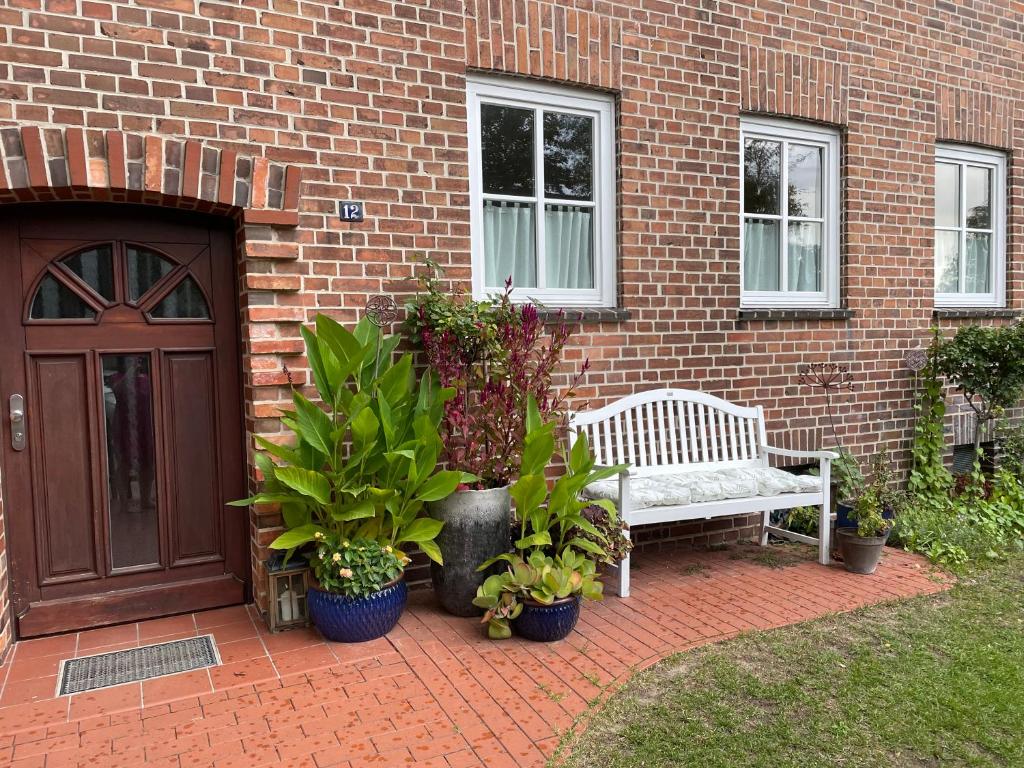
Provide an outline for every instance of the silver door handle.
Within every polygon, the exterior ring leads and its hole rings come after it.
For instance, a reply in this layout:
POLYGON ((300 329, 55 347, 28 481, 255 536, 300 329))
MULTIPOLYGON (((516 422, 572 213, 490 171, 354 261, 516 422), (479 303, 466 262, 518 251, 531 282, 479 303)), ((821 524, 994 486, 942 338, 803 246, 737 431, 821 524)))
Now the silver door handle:
POLYGON ((17 451, 25 450, 26 444, 25 416, 24 405, 24 397, 19 394, 12 394, 9 399, 9 416, 11 423, 11 440, 12 448, 17 451))

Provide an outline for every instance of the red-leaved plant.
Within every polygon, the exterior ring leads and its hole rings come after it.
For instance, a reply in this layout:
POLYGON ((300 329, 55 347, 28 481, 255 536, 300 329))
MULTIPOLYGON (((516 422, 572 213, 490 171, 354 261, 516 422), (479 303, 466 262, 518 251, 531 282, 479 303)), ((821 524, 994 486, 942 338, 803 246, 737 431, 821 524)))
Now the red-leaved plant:
POLYGON ((533 395, 544 417, 565 417, 565 402, 590 366, 586 359, 566 390, 559 392, 553 384, 553 376, 571 333, 561 314, 549 333, 534 304, 514 305, 510 299, 511 283, 508 279, 503 295, 495 301, 488 321, 477 323, 478 334, 468 339, 447 329, 431 329, 422 305, 418 309, 421 341, 428 363, 438 374, 441 386, 454 388, 457 395, 446 403, 440 430, 447 466, 475 475, 478 479, 474 486, 481 489, 503 487, 518 476, 525 433, 525 420, 528 398, 533 395))

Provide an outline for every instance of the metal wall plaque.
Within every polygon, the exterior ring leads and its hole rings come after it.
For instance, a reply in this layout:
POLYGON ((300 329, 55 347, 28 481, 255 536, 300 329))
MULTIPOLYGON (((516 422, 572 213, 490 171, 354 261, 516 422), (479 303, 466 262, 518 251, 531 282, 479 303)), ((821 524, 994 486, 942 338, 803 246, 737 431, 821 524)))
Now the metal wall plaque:
POLYGON ((338 206, 339 216, 342 221, 349 222, 362 222, 364 219, 364 208, 363 203, 351 201, 339 201, 338 206))

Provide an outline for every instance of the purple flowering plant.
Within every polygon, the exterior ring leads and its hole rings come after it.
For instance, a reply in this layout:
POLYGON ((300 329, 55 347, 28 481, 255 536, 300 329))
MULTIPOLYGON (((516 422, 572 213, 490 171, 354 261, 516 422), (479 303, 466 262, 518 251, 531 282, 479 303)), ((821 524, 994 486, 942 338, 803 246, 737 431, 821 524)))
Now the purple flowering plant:
POLYGON ((571 332, 561 311, 553 324, 545 324, 535 303, 516 304, 511 301, 512 278, 507 279, 503 293, 488 301, 464 301, 456 294, 443 293, 435 276, 420 280, 421 291, 409 306, 410 314, 407 324, 413 339, 424 350, 429 366, 437 373, 441 387, 453 388, 456 395, 446 402, 440 428, 446 464, 478 478, 469 488, 484 489, 506 486, 518 476, 526 430, 527 402, 532 395, 543 417, 565 423, 567 401, 589 367, 589 359, 570 377, 568 386, 560 390, 554 378, 571 332))

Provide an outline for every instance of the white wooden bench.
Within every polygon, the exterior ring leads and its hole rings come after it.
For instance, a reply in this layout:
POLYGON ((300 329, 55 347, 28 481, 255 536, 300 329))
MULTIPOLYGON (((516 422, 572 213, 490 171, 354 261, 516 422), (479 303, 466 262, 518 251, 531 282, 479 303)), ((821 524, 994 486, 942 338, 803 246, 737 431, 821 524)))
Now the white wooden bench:
MULTIPOLYGON (((763 407, 743 407, 701 392, 679 389, 661 389, 631 395, 596 410, 570 413, 569 426, 570 442, 581 432, 586 434, 598 466, 629 465, 629 469, 618 475, 617 492, 621 517, 630 526, 764 513, 760 544, 767 545, 768 533, 818 546, 820 563, 829 564, 830 504, 830 462, 839 456, 832 451, 794 451, 768 446, 763 407), (647 477, 643 482, 655 490, 664 479, 690 486, 700 498, 715 479, 703 473, 713 472, 719 477, 774 478, 780 470, 770 470, 769 456, 819 460, 820 484, 801 477, 802 490, 771 495, 750 494, 737 498, 651 505, 641 509, 631 498, 631 481, 647 477), (804 506, 820 507, 818 539, 769 525, 771 511, 804 506), (749 469, 765 471, 728 472, 749 469), (688 473, 702 473, 688 479, 688 473)), ((629 557, 619 565, 619 596, 629 596, 629 557)))

